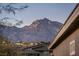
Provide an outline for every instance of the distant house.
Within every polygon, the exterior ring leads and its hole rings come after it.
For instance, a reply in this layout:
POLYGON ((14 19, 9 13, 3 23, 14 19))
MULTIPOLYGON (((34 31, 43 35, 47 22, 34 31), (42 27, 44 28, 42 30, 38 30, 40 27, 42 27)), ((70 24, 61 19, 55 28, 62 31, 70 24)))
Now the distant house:
POLYGON ((39 52, 39 56, 49 56, 49 52, 48 45, 50 43, 47 43, 41 42, 41 44, 34 47, 32 47, 32 51, 33 50, 37 52, 39 52))
POLYGON ((37 52, 33 50, 24 50, 23 55, 28 56, 39 56, 39 52, 37 52))
POLYGON ((39 44, 34 46, 23 48, 24 54, 22 55, 33 56, 48 56, 49 55, 48 44, 49 43, 45 43, 43 42, 39 44))
POLYGON ((79 4, 77 4, 77 5, 69 16, 67 20, 60 30, 57 35, 54 39, 54 41, 50 44, 48 48, 50 49, 50 55, 59 56, 78 56, 79 54, 79 4))

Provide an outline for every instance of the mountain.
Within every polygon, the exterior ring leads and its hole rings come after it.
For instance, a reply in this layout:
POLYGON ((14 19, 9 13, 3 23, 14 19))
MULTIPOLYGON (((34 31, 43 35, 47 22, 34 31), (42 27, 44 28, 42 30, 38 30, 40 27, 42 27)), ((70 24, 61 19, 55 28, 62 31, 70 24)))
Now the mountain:
POLYGON ((10 38, 8 39, 14 42, 19 41, 23 41, 32 42, 30 41, 34 42, 43 41, 47 42, 52 40, 52 38, 54 38, 57 33, 62 25, 62 24, 56 21, 51 21, 47 19, 49 18, 45 18, 43 19, 37 20, 32 23, 31 25, 22 27, 23 28, 18 28, 14 26, 11 27, 5 26, 4 27, 2 30, 0 28, 0 32, 4 32, 3 33, 4 36, 10 38), (5 29, 4 30, 4 28, 5 28, 5 29))

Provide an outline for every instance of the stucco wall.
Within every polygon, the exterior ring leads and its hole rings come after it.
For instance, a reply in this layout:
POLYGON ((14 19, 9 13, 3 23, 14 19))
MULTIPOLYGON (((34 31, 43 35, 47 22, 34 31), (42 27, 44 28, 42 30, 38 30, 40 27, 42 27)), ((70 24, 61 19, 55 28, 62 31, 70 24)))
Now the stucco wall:
POLYGON ((69 36, 60 44, 55 48, 53 50, 53 54, 56 56, 69 56, 70 54, 70 42, 73 40, 75 40, 75 49, 76 55, 79 55, 79 29, 78 29, 69 36))

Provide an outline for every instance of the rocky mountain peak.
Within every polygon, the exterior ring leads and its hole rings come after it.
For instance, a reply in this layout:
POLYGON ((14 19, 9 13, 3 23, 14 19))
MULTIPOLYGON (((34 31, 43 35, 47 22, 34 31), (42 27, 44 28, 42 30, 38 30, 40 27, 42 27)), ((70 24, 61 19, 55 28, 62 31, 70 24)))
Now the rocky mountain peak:
MULTIPOLYGON (((17 42, 15 41, 21 41, 19 40, 24 41, 31 41, 29 42, 34 41, 51 41, 52 39, 56 34, 59 30, 61 28, 59 27, 63 25, 62 24, 56 21, 51 21, 47 18, 42 18, 44 19, 40 19, 33 22, 30 26, 26 26, 22 28, 13 27, 9 27, 5 29, 0 30, 1 33, 3 30, 3 35, 7 37, 13 41, 17 42)), ((6 27, 6 26, 5 25, 5 27, 6 27)))
POLYGON ((33 27, 41 26, 45 25, 45 26, 52 23, 52 21, 51 21, 47 18, 42 18, 44 19, 40 19, 33 22, 30 26, 33 27))

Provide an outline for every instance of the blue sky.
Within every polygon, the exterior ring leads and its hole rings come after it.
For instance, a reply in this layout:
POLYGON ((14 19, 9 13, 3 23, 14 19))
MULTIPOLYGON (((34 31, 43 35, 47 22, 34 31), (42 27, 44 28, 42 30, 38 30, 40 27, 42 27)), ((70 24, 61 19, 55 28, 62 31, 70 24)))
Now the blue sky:
MULTIPOLYGON (((54 21, 58 21, 59 22, 64 23, 67 18, 71 12, 74 8, 76 4, 73 4, 69 3, 71 4, 66 3, 68 4, 64 3, 66 4, 62 3, 64 4, 59 3, 61 4, 49 3, 27 3, 27 4, 29 7, 21 11, 17 11, 15 16, 12 14, 8 14, 6 13, 0 14, 0 19, 2 16, 2 18, 6 16, 7 17, 14 18, 14 19, 23 20, 24 23, 23 23, 21 27, 26 25, 30 25, 33 21, 40 19, 42 19, 46 17, 50 20, 54 21)), ((13 20, 13 19, 10 19, 11 22, 16 22, 14 21, 13 20)), ((14 5, 14 6, 18 6, 16 5, 18 4, 14 5)), ((20 6, 23 4, 19 4, 20 6)))

